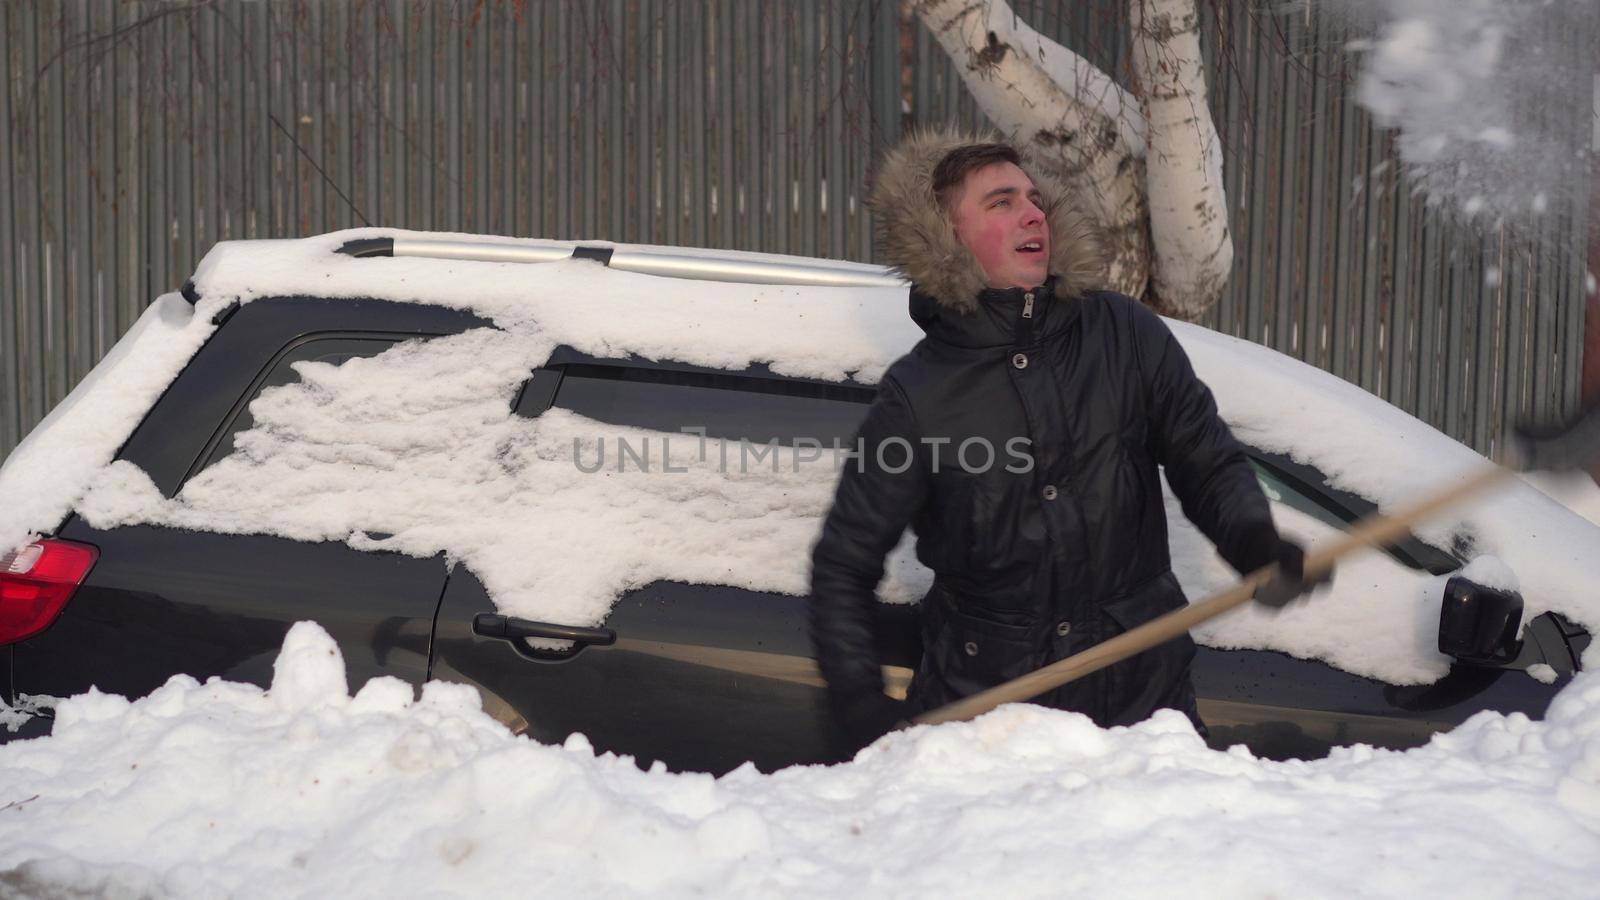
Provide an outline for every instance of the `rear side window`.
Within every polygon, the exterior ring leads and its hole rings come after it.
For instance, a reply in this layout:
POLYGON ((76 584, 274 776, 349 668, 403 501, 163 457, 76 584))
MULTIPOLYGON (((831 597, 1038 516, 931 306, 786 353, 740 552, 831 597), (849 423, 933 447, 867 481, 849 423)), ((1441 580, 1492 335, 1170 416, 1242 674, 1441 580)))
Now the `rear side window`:
MULTIPOLYGON (((184 479, 186 481, 215 461, 224 458, 234 451, 236 434, 252 428, 254 421, 248 405, 266 389, 298 382, 299 377, 292 367, 297 362, 314 361, 338 365, 353 358, 378 356, 403 338, 378 335, 356 336, 332 336, 303 338, 286 346, 253 383, 249 392, 240 400, 184 479)), ((414 339, 416 335, 407 335, 405 339, 414 339)))
POLYGON ((851 446, 873 394, 870 389, 735 375, 594 365, 567 365, 552 404, 605 423, 675 433, 683 429, 705 429, 705 437, 794 446, 801 440, 817 441, 821 446, 851 446))

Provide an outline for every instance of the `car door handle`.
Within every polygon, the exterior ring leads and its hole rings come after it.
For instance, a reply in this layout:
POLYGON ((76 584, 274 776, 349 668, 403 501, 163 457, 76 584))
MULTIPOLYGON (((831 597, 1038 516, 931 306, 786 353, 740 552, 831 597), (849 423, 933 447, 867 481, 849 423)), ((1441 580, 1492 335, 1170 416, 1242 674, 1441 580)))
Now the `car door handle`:
POLYGON ((582 627, 540 622, 490 613, 479 613, 473 619, 473 632, 480 636, 510 640, 522 638, 541 638, 572 641, 577 643, 607 646, 616 643, 616 634, 613 629, 601 627, 582 627))

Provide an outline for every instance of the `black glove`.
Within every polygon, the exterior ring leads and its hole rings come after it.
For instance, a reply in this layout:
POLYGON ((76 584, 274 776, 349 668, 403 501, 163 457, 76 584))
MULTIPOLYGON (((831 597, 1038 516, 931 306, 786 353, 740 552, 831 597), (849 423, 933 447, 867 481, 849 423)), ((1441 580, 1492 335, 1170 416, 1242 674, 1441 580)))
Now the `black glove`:
POLYGON ((852 751, 862 748, 888 733, 908 724, 911 714, 906 701, 894 699, 879 690, 831 697, 836 719, 841 729, 852 745, 852 751))
POLYGON ((1304 569, 1305 551, 1299 544, 1282 538, 1274 531, 1262 531, 1253 536, 1246 550, 1244 575, 1273 563, 1277 564, 1277 571, 1267 583, 1257 588, 1254 595, 1256 602, 1274 609, 1281 609, 1291 602, 1310 593, 1316 587, 1331 583, 1333 576, 1332 566, 1315 581, 1306 581, 1304 569))

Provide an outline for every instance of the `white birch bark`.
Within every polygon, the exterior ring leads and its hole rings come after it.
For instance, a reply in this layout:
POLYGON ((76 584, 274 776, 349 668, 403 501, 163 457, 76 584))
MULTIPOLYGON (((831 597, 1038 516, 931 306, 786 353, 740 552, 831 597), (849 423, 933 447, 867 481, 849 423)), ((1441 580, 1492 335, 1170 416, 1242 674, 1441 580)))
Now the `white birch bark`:
POLYGON ((1149 301, 1164 313, 1193 321, 1218 300, 1231 271, 1233 252, 1223 180, 1220 142, 1209 110, 1199 39, 1199 21, 1193 0, 1129 0, 1133 66, 1148 129, 1145 176, 1151 226, 1153 255, 1149 301))
POLYGON ((950 56, 984 113, 1014 141, 1026 145, 1073 189, 1081 190, 1100 219, 1111 258, 1108 280, 1112 288, 1142 299, 1164 313, 1194 320, 1219 298, 1231 266, 1232 254, 1221 175, 1220 145, 1205 100, 1204 72, 1199 52, 1197 16, 1193 0, 1129 0, 1138 100, 1089 62, 1026 26, 1003 0, 919 0, 915 11, 950 56))

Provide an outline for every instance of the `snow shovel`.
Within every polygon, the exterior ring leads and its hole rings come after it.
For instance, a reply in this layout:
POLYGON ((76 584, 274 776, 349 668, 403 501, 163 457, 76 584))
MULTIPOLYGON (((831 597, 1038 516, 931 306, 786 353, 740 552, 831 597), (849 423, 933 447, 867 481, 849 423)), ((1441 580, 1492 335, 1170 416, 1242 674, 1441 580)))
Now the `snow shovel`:
MULTIPOLYGON (((1304 563, 1304 580, 1314 582, 1329 571, 1334 563, 1364 546, 1381 547, 1404 538, 1412 526, 1431 515, 1512 478, 1518 470, 1568 470, 1588 465, 1600 456, 1600 405, 1594 406, 1563 430, 1543 435, 1520 433, 1513 438, 1506 465, 1492 464, 1463 481, 1387 516, 1373 515, 1357 523, 1333 546, 1307 553, 1304 563)), ((1153 620, 1091 648, 994 687, 916 716, 912 724, 934 724, 971 719, 1004 703, 1024 701, 1175 638, 1198 625, 1245 603, 1277 574, 1276 563, 1254 571, 1233 586, 1153 620)))

